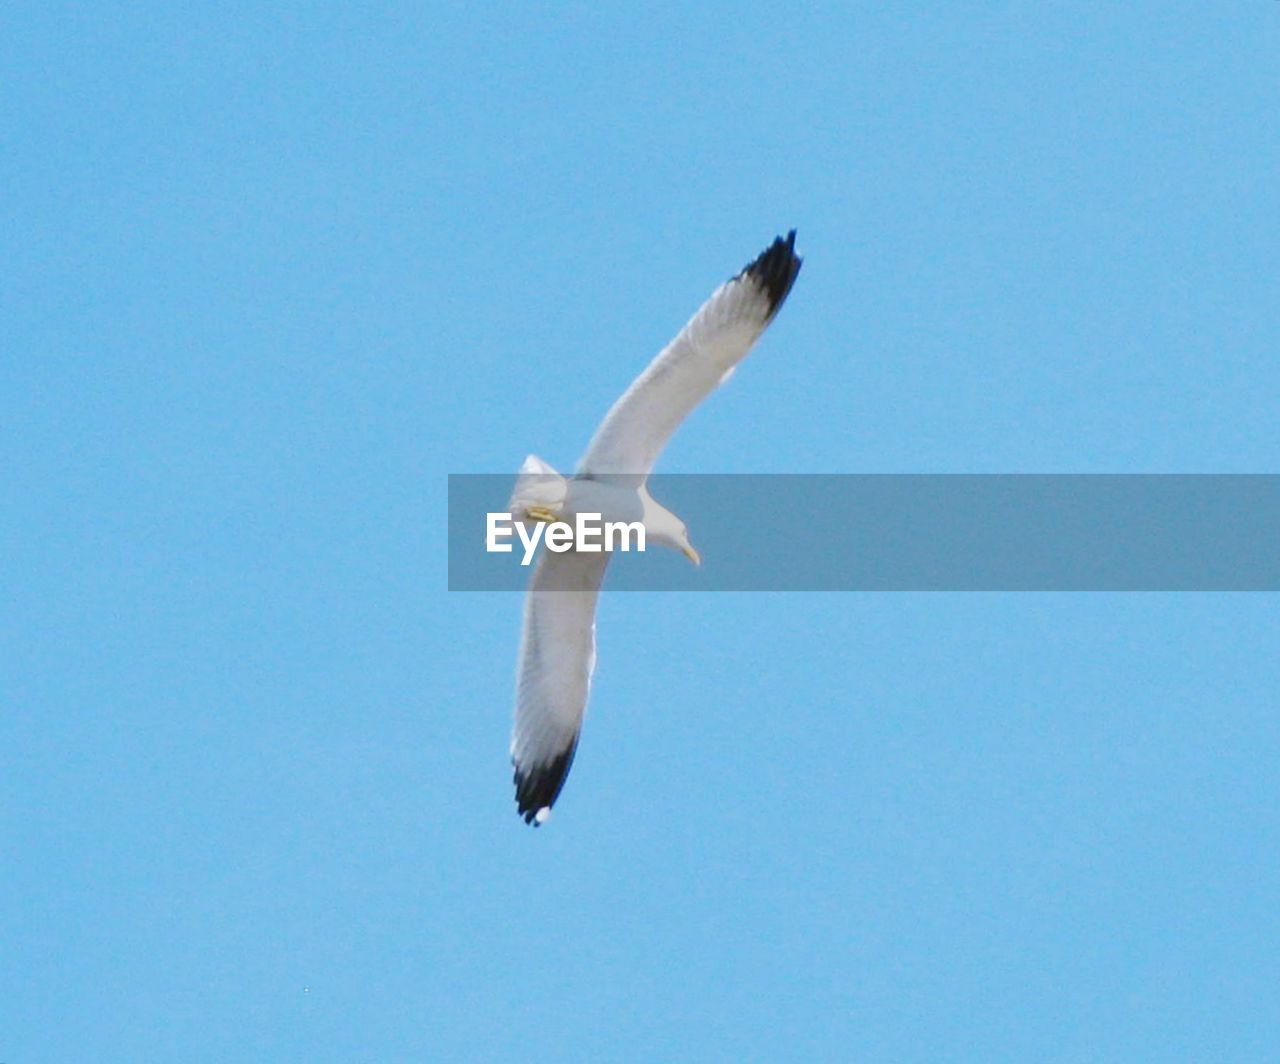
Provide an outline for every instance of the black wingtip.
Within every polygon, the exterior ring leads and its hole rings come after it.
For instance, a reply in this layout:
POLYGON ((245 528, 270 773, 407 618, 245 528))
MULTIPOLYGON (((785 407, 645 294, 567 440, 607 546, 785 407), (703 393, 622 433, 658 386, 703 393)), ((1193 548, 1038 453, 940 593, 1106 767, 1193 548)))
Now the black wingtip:
POLYGON ((802 259, 794 253, 796 231, 792 228, 785 237, 776 237, 772 244, 752 262, 744 268, 738 276, 750 278, 760 284, 769 297, 769 319, 775 315, 791 290, 802 264, 802 259))
POLYGON ((549 763, 537 765, 523 772, 517 765, 514 775, 518 812, 527 824, 539 826, 546 816, 539 818, 539 813, 552 807, 562 789, 576 752, 577 741, 576 737, 569 747, 549 763))

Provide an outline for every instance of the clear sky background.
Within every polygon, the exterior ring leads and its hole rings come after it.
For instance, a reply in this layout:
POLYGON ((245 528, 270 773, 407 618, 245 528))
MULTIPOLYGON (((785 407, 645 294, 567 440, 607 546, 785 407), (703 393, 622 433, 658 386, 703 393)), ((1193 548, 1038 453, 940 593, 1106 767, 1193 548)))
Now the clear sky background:
POLYGON ((783 313, 732 383, 691 418, 663 459, 666 472, 1279 472, 1280 3, 1113 5, 651 5, 639 16, 608 5, 9 5, 0 20, 0 591, 0 1061, 872 1060, 1274 1060, 1280 1040, 1280 618, 1275 595, 606 595, 600 613, 600 665, 579 757, 551 823, 535 833, 516 818, 506 754, 521 598, 445 591, 445 474, 514 471, 528 451, 571 468, 608 404, 719 282, 793 225, 806 265, 783 313))

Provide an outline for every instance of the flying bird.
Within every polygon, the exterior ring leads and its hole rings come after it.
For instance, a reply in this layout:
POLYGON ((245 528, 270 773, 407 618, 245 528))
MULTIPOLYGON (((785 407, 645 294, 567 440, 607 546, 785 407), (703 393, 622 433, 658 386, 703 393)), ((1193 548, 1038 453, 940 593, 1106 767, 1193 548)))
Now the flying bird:
MULTIPOLYGON (((596 431, 574 477, 565 478, 536 456, 529 456, 520 470, 509 506, 514 519, 529 522, 573 521, 577 513, 601 514, 601 522, 643 520, 647 541, 677 549, 697 565, 701 561, 682 520, 651 497, 645 483, 664 445, 690 412, 731 374, 775 316, 791 289, 801 267, 793 230, 773 243, 736 275, 719 287, 670 343, 618 399, 596 431)), ((595 605, 610 553, 571 550, 561 553, 540 551, 526 598, 518 666, 515 715, 511 747, 518 812, 528 824, 539 825, 546 820, 563 786, 576 751, 595 662, 595 605)))

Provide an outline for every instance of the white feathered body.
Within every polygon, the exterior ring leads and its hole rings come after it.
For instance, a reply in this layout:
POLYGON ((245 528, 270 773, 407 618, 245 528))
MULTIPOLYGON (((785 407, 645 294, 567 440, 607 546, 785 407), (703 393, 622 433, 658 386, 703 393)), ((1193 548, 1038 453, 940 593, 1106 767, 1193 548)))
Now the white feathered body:
MULTIPOLYGON (((784 302, 800 268, 792 233, 778 239, 734 278, 722 285, 615 403, 595 433, 574 477, 565 478, 536 456, 527 458, 517 479, 509 510, 519 521, 532 505, 572 523, 578 513, 599 513, 603 522, 644 521, 647 539, 676 547, 698 561, 682 521, 650 497, 644 483, 670 436, 693 408, 733 372, 784 302)), ((516 709, 511 746, 518 810, 528 823, 542 824, 560 791, 576 750, 595 660, 594 619, 597 599, 609 554, 543 551, 536 564, 526 601, 517 680, 516 709)))

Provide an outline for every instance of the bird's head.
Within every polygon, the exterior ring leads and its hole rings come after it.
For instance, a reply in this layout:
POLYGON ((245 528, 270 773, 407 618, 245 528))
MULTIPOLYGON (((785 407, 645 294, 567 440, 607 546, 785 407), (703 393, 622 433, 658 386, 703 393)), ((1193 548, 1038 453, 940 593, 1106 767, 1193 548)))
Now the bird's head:
POLYGON ((687 527, 684 522, 673 513, 660 506, 656 506, 656 513, 646 513, 645 525, 647 535, 651 541, 678 551, 696 565, 702 564, 700 554, 691 543, 687 527))
POLYGON ((653 538, 663 545, 668 546, 679 551, 695 565, 701 565, 701 557, 690 541, 687 529, 682 523, 679 529, 669 535, 657 535, 653 538))

